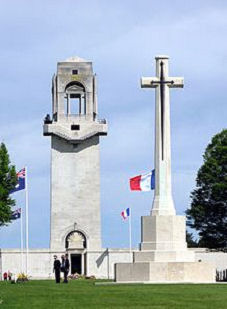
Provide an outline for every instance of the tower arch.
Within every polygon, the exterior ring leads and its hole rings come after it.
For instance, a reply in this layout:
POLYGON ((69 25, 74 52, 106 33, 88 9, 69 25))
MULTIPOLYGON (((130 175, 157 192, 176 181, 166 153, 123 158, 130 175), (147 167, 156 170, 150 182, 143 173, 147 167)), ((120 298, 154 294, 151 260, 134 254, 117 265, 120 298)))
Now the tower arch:
POLYGON ((86 113, 86 91, 85 87, 82 83, 77 81, 73 81, 68 83, 65 88, 64 101, 64 107, 65 115, 69 116, 70 115, 85 115, 86 113))
POLYGON ((86 249, 87 247, 87 240, 85 234, 78 230, 74 230, 67 234, 67 235, 65 239, 65 246, 66 250, 75 249, 86 249))

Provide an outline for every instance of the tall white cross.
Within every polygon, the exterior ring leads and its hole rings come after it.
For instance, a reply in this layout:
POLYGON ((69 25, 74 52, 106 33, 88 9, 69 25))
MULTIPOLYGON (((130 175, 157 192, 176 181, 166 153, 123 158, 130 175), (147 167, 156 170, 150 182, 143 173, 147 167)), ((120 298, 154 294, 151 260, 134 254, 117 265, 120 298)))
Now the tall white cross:
POLYGON ((156 99, 155 116, 155 191, 151 215, 175 215, 176 213, 172 196, 171 179, 171 149, 170 126, 170 118, 169 95, 169 88, 174 88, 183 87, 183 77, 168 77, 168 61, 169 57, 161 55, 155 57, 156 61, 156 77, 142 77, 141 82, 141 88, 155 88, 156 99))

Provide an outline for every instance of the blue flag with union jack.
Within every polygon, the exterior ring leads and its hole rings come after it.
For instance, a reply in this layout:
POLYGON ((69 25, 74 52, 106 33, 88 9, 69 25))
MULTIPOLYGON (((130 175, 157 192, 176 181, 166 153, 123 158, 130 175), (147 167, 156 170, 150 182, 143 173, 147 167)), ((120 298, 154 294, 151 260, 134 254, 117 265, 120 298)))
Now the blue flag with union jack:
POLYGON ((16 209, 16 210, 12 212, 11 216, 11 220, 15 220, 20 218, 21 216, 21 208, 20 208, 16 209))
POLYGON ((25 182, 26 172, 25 168, 21 169, 17 174, 17 183, 14 189, 13 190, 12 189, 10 193, 15 193, 13 192, 19 191, 25 189, 25 182))

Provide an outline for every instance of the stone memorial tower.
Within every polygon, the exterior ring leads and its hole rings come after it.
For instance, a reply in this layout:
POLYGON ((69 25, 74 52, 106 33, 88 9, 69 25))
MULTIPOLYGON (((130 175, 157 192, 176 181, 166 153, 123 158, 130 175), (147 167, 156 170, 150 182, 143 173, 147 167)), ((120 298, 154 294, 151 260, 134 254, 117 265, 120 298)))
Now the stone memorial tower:
POLYGON ((76 253, 90 250, 101 250, 101 242, 100 205, 100 182, 99 141, 99 136, 103 135, 107 135, 107 125, 105 120, 98 120, 96 85, 96 76, 93 72, 92 66, 92 62, 77 57, 73 57, 57 64, 57 73, 53 76, 52 87, 52 118, 48 114, 44 121, 44 136, 51 136, 51 216, 50 239, 50 249, 53 251, 67 251, 76 253))

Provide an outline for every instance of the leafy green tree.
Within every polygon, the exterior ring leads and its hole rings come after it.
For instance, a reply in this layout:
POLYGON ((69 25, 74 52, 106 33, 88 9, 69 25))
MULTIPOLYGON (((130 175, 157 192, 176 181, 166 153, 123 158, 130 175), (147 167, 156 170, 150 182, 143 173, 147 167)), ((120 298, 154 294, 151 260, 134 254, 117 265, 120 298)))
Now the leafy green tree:
POLYGON ((187 224, 198 231, 199 239, 199 247, 203 247, 219 249, 226 248, 227 246, 227 130, 225 129, 213 137, 211 142, 207 147, 203 156, 204 162, 198 172, 196 182, 196 189, 191 194, 192 201, 191 204, 191 208, 186 211, 188 223, 187 224))
POLYGON ((17 178, 16 173, 15 166, 10 165, 10 161, 7 149, 4 143, 1 143, 0 148, 0 226, 6 225, 6 224, 10 222, 10 220, 12 212, 11 207, 15 205, 15 200, 11 198, 10 193, 10 192, 15 186, 17 182, 17 178))

